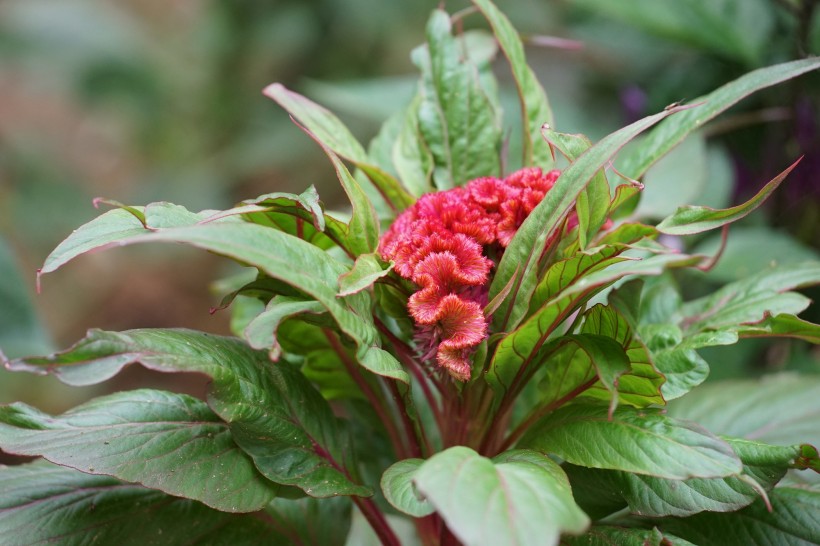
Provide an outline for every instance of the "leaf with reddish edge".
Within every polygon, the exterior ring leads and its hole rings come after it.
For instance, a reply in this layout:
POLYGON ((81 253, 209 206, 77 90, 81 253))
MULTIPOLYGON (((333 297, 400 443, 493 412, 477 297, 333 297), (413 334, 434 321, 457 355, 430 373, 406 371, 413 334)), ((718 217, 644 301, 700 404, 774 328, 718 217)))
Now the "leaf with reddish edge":
POLYGON ((485 458, 468 447, 456 446, 434 455, 422 464, 415 474, 414 481, 418 489, 436 509, 454 535, 463 543, 472 546, 496 546, 500 544, 547 546, 558 545, 561 533, 579 534, 589 526, 589 519, 575 504, 569 484, 560 466, 545 455, 533 451, 519 450, 505 452, 493 459, 485 458))
POLYGON ((680 207, 673 215, 666 218, 656 226, 659 232, 669 235, 689 235, 711 230, 739 220, 758 208, 779 186, 785 178, 798 164, 802 159, 802 157, 768 183, 752 198, 743 204, 726 209, 713 209, 709 207, 697 206, 688 206, 680 207))
POLYGON ((547 169, 552 167, 553 161, 548 148, 541 141, 541 128, 543 124, 552 124, 552 114, 546 94, 531 68, 527 65, 523 45, 519 35, 506 16, 490 0, 472 0, 489 22, 504 54, 508 59, 519 96, 523 129, 523 166, 537 166, 547 169))
POLYGON ((373 285, 378 279, 384 277, 394 268, 392 263, 385 268, 382 266, 382 262, 378 253, 360 254, 356 259, 352 269, 348 272, 341 275, 339 279, 339 296, 348 296, 366 289, 373 285))
POLYGON ((741 325, 737 330, 738 335, 743 338, 754 337, 791 337, 801 339, 816 344, 820 344, 820 325, 805 321, 793 315, 781 313, 775 316, 769 316, 759 322, 746 325, 741 325))
POLYGON ((643 139, 636 148, 626 153, 619 163, 619 170, 632 179, 638 179, 656 162, 678 144, 690 133, 700 128, 707 122, 744 98, 758 91, 820 68, 820 56, 783 63, 752 71, 737 79, 724 85, 708 94, 693 101, 699 106, 677 116, 660 124, 643 139))
POLYGON ((716 478, 740 474, 742 470, 741 461, 727 443, 693 422, 672 419, 656 409, 618 408, 610 419, 606 406, 571 404, 550 414, 531 427, 518 444, 523 447, 549 452, 570 463, 584 467, 617 470, 669 479, 716 478))
POLYGON ((251 458, 235 444, 227 423, 222 422, 204 402, 186 395, 147 389, 121 392, 94 399, 59 416, 50 416, 22 403, 0 406, 0 446, 7 453, 43 457, 52 462, 92 474, 107 475, 174 495, 200 501, 214 509, 229 512, 253 512, 264 508, 276 495, 280 487, 264 478, 256 469, 251 458))
POLYGON ((228 424, 236 444, 251 456, 260 472, 274 483, 297 486, 312 496, 355 495, 370 495, 370 489, 352 481, 345 469, 347 454, 344 440, 329 406, 298 370, 284 362, 272 366, 264 352, 253 350, 239 340, 186 330, 134 330, 122 332, 91 330, 87 336, 68 350, 47 357, 19 359, 6 364, 9 370, 54 375, 63 382, 72 385, 91 385, 107 380, 129 364, 136 363, 160 372, 191 372, 206 374, 212 381, 208 396, 209 406, 228 424))
POLYGON ((329 111, 299 94, 289 90, 279 83, 274 83, 265 88, 264 94, 275 101, 286 110, 326 148, 354 164, 365 173, 391 208, 399 213, 416 200, 393 177, 371 163, 364 149, 339 119, 329 111))
POLYGON ((517 326, 526 315, 530 299, 537 283, 538 265, 546 244, 572 207, 577 197, 601 168, 627 143, 640 133, 664 118, 678 112, 681 108, 673 108, 640 120, 605 137, 582 155, 562 173, 553 187, 523 223, 506 249, 495 274, 489 293, 490 300, 509 283, 511 278, 515 278, 514 289, 493 317, 493 330, 500 332, 509 331, 517 326))

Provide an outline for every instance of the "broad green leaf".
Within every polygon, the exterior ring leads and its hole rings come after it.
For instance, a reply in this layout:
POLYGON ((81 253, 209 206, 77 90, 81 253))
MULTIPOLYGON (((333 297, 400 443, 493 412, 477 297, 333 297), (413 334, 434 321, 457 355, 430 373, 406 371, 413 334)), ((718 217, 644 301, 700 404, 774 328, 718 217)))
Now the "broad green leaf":
POLYGON ((123 392, 95 399, 58 416, 50 416, 22 403, 0 406, 0 447, 7 453, 43 457, 54 463, 92 474, 108 475, 177 496, 198 500, 215 509, 228 512, 250 512, 260 510, 275 496, 278 486, 266 480, 255 468, 251 459, 234 443, 228 425, 220 420, 205 403, 187 395, 145 389, 123 392))
POLYGON ((687 335, 708 330, 732 330, 762 321, 771 316, 783 313, 796 314, 807 308, 810 303, 809 299, 791 290, 820 283, 820 262, 808 262, 800 264, 794 264, 765 270, 745 279, 726 285, 712 294, 686 303, 680 310, 683 317, 681 325, 687 335))
POLYGON ((541 140, 541 129, 544 124, 552 125, 553 121, 551 109, 545 92, 531 68, 527 65, 523 45, 517 32, 506 16, 490 0, 473 0, 473 2, 488 20, 503 52, 510 64, 520 100, 523 135, 523 166, 538 166, 549 169, 553 164, 548 148, 541 140))
POLYGON ((820 513, 820 492, 787 487, 773 489, 769 496, 772 508, 771 513, 763 501, 759 500, 743 510, 727 514, 705 512, 685 519, 672 518, 663 520, 659 525, 663 531, 672 533, 700 546, 724 546, 730 544, 749 546, 767 546, 778 545, 801 546, 812 546, 820 543, 820 525, 818 525, 818 513, 820 513))
POLYGON ((392 264, 385 269, 382 265, 381 259, 377 253, 371 253, 358 256, 355 261, 352 270, 341 275, 339 279, 339 291, 338 295, 341 297, 351 295, 366 289, 373 285, 378 279, 387 275, 392 269, 392 264))
POLYGON ((277 360, 281 350, 277 337, 277 331, 281 323, 288 318, 305 313, 320 313, 324 311, 324 307, 317 301, 296 299, 283 296, 276 296, 266 305, 265 310, 248 323, 243 333, 244 338, 253 349, 267 349, 272 359, 277 360))
POLYGON ((291 543, 254 516, 230 514, 214 510, 194 501, 172 497, 158 491, 122 482, 111 477, 91 475, 41 461, 17 466, 0 467, 0 543, 9 546, 26 546, 34 544, 116 544, 122 546, 176 546, 182 544, 194 546, 253 546, 263 543, 273 546, 284 546, 291 543))
POLYGON ((618 470, 672 479, 705 478, 730 476, 741 472, 743 466, 728 444, 693 422, 675 420, 656 410, 646 409, 638 410, 623 408, 616 410, 611 421, 607 416, 607 408, 598 406, 570 405, 556 411, 535 424, 517 445, 521 447, 536 449, 552 453, 570 463, 585 467, 618 470))
POLYGON ((423 497, 418 492, 413 480, 418 470, 425 461, 421 459, 405 459, 394 464, 384 472, 381 481, 381 489, 387 501, 399 511, 417 518, 426 516, 435 512, 435 508, 423 497))
POLYGON ((399 183, 388 174, 371 163, 363 147, 336 116, 321 106, 275 82, 265 89, 264 94, 275 101, 286 110, 324 146, 333 153, 353 163, 365 173, 391 208, 399 212, 415 201, 399 183))
POLYGON ((656 529, 649 530, 645 529, 608 526, 602 525, 593 527, 583 535, 576 537, 562 537, 561 546, 684 546, 689 544, 667 536, 656 529))
POLYGON ((820 445, 820 430, 817 425, 820 420, 820 377, 813 375, 793 375, 783 374, 754 379, 724 381, 705 384, 669 406, 669 415, 676 417, 695 420, 717 434, 782 445, 791 445, 801 443, 820 445))
POLYGON ((751 325, 742 325, 737 331, 741 337, 792 337, 801 339, 816 344, 820 344, 820 325, 804 321, 792 315, 784 314, 780 314, 776 316, 769 316, 762 321, 751 325))
POLYGON ((538 263, 547 242, 573 205, 577 197, 600 169, 604 167, 616 152, 633 138, 665 117, 675 113, 678 109, 671 109, 643 119, 607 136, 582 155, 563 172, 553 187, 523 223, 505 251, 491 285, 489 295, 490 301, 512 281, 513 289, 493 317, 493 325, 496 331, 509 331, 519 324, 526 314, 531 296, 537 283, 538 263))
MULTIPOLYGON (((225 220, 168 229, 129 231, 116 242, 120 245, 142 242, 174 242, 187 244, 219 254, 258 268, 267 275, 297 289, 320 302, 331 314, 341 330, 355 342, 358 348, 357 356, 360 363, 373 372, 409 383, 409 377, 397 360, 377 347, 379 335, 372 321, 369 294, 361 293, 344 298, 336 298, 338 277, 349 270, 320 249, 295 237, 263 226, 241 222, 233 222, 225 220)), ((105 245, 93 242, 96 231, 78 238, 81 245, 75 244, 77 233, 97 222, 103 215, 77 231, 48 256, 42 272, 51 271, 80 254, 105 245)), ((131 223, 141 225, 132 216, 131 223)))
MULTIPOLYGON (((636 407, 646 407, 653 404, 665 405, 665 399, 661 395, 666 378, 654 365, 646 347, 634 334, 625 317, 614 308, 598 304, 585 313, 581 332, 609 337, 621 346, 627 359, 628 370, 619 376, 616 385, 619 402, 636 407)), ((610 389, 602 389, 602 385, 596 384, 581 395, 602 398, 609 395, 610 389)))
POLYGON ((657 227, 658 231, 670 235, 689 235, 711 230, 739 220, 758 208, 779 186, 788 174, 796 167, 800 160, 798 160, 768 183, 752 198, 746 202, 731 208, 718 210, 707 207, 697 206, 685 206, 680 208, 671 216, 664 219, 657 227))
POLYGON ((651 351, 651 358, 657 368, 667 380, 661 387, 661 393, 666 401, 677 399, 686 394, 705 381, 709 373, 709 365, 695 350, 683 348, 672 348, 658 351, 651 351))
POLYGON ((48 357, 21 359, 7 364, 11 370, 56 375, 61 381, 73 385, 95 384, 110 378, 127 365, 138 362, 149 369, 164 372, 193 372, 206 374, 212 381, 208 396, 209 405, 220 418, 229 424, 234 441, 253 458, 255 465, 264 476, 277 483, 297 486, 316 497, 339 495, 368 495, 369 489, 353 482, 344 469, 346 456, 344 441, 328 404, 297 370, 283 361, 272 366, 264 352, 253 350, 239 340, 186 330, 135 330, 117 333, 92 330, 88 336, 66 351, 48 357))
POLYGON ((414 480, 419 490, 436 509, 451 530, 462 543, 469 546, 506 544, 547 546, 558 544, 561 533, 579 534, 589 526, 589 519, 574 503, 568 481, 560 466, 544 455, 530 451, 520 450, 506 452, 492 460, 481 456, 469 448, 459 446, 447 449, 424 462, 418 470, 414 480))
POLYGON ((704 96, 690 102, 694 104, 703 103, 660 124, 634 149, 625 156, 620 163, 619 170, 632 179, 639 179, 649 167, 683 140, 688 134, 697 129, 742 99, 760 90, 820 68, 820 58, 815 57, 788 62, 752 71, 704 96))
POLYGON ((493 103, 480 83, 477 69, 463 53, 459 43, 453 35, 449 15, 441 10, 435 10, 429 20, 427 27, 427 47, 417 48, 413 53, 413 61, 422 71, 421 98, 418 114, 419 131, 434 160, 433 182, 440 191, 459 186, 478 177, 500 175, 501 129, 493 103))
POLYGON ((642 516, 657 517, 669 516, 684 517, 705 511, 716 512, 733 512, 750 504, 762 496, 759 489, 771 490, 793 464, 800 452, 799 446, 779 447, 744 440, 726 439, 743 462, 745 478, 734 476, 723 478, 693 478, 685 480, 672 480, 618 471, 571 467, 566 469, 574 488, 597 489, 601 495, 604 489, 623 499, 628 505, 631 512, 642 516), (748 480, 754 480, 758 485, 753 487, 748 480))
POLYGON ((420 97, 417 96, 407 108, 403 116, 403 123, 397 139, 393 146, 392 155, 392 162, 396 169, 402 182, 412 194, 418 197, 433 190, 432 179, 433 165, 433 156, 424 143, 420 133, 418 115, 420 104, 420 97))
POLYGON ((288 537, 289 543, 295 545, 336 546, 343 546, 346 542, 351 520, 351 502, 349 498, 341 497, 318 499, 309 497, 298 499, 275 498, 264 511, 270 519, 273 526, 279 533, 288 537))

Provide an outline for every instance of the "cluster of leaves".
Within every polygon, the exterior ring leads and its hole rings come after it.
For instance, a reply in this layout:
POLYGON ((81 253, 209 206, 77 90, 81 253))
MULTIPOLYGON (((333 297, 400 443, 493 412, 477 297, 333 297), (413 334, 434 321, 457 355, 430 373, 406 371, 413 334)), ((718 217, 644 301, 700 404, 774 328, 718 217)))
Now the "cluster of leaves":
POLYGON ((812 377, 778 377, 759 384, 704 387, 683 399, 709 372, 697 348, 735 343, 741 337, 788 336, 820 343, 820 326, 796 318, 810 303, 797 289, 820 282, 820 263, 766 270, 699 299, 682 302, 669 270, 710 266, 715 258, 674 252, 662 239, 722 228, 755 210, 786 177, 792 165, 747 202, 728 209, 682 208, 655 227, 630 221, 646 170, 696 129, 751 93, 820 67, 818 58, 795 61, 751 72, 685 107, 670 107, 592 143, 583 136, 556 132, 545 92, 526 63, 520 37, 490 0, 473 0, 492 28, 495 42, 479 31, 454 33, 451 16, 436 9, 427 25, 427 43, 412 54, 422 74, 417 95, 406 109, 390 119, 366 151, 331 112, 278 84, 266 90, 325 151, 352 206, 349 215, 328 214, 312 188, 299 195, 273 192, 227 210, 192 212, 173 204, 119 205, 73 232, 45 261, 45 274, 92 250, 144 242, 175 242, 214 252, 250 267, 222 303, 234 307, 235 339, 186 330, 93 331, 64 353, 6 361, 8 369, 54 375, 71 386, 103 383, 134 362, 155 371, 202 373, 211 380, 207 400, 151 389, 114 393, 52 417, 22 403, 0 407, 0 448, 11 453, 41 457, 45 460, 0 470, 0 537, 5 544, 25 544, 51 540, 137 544, 334 544, 365 541, 353 504, 382 543, 547 544, 805 544, 820 542, 818 482, 793 470, 820 469, 816 432, 820 383, 812 377), (501 174, 511 161, 504 152, 505 127, 490 66, 496 45, 509 61, 520 98, 524 166, 564 167, 554 187, 529 216, 498 261, 490 288, 491 334, 474 355, 472 380, 459 384, 420 363, 406 309, 407 286, 376 253, 381 229, 424 193, 459 186, 476 177, 501 174), (606 176, 613 156, 640 133, 652 129, 639 145, 622 154, 619 171, 606 176), (574 208, 580 224, 546 250, 574 208), (599 233, 607 219, 617 220, 615 228, 599 233))

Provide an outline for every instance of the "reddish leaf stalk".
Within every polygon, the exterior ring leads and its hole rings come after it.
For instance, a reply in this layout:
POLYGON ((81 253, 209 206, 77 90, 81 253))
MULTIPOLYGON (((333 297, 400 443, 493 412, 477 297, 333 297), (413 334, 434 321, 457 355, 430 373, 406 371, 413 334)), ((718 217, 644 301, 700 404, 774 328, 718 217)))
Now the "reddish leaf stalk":
POLYGON ((376 506, 372 499, 363 497, 353 496, 352 499, 371 526, 383 545, 388 546, 401 546, 401 543, 387 522, 386 518, 376 506))
POLYGON ((358 364, 352 360, 334 333, 325 328, 321 329, 333 349, 339 356, 343 364, 351 377, 374 408, 379 416, 386 430, 397 456, 402 458, 407 456, 408 450, 402 441, 396 426, 391 417, 390 412, 385 406, 384 400, 376 394, 360 372, 358 368, 358 364))

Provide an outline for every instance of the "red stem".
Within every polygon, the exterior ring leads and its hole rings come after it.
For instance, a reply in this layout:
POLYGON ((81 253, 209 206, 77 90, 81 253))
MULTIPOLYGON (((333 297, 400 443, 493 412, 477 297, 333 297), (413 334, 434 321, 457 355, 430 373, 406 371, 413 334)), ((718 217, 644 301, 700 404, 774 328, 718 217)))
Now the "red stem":
POLYGON ((371 499, 357 496, 353 496, 352 499, 369 523, 384 546, 401 546, 401 543, 387 522, 384 516, 375 505, 371 499))

